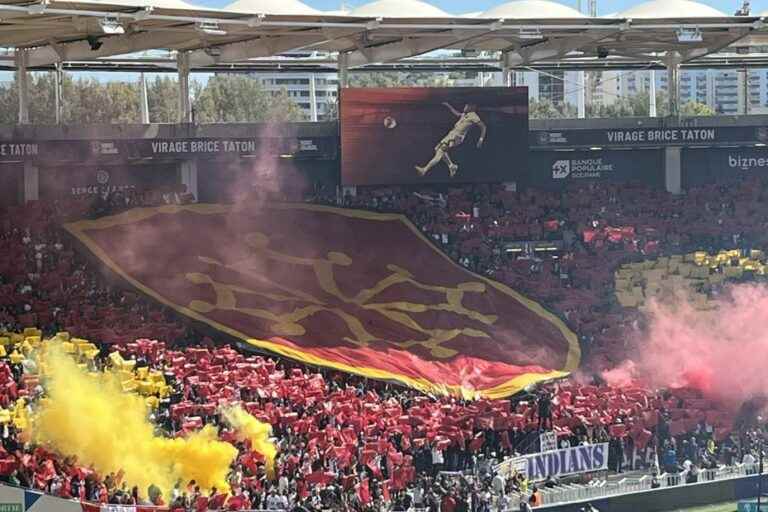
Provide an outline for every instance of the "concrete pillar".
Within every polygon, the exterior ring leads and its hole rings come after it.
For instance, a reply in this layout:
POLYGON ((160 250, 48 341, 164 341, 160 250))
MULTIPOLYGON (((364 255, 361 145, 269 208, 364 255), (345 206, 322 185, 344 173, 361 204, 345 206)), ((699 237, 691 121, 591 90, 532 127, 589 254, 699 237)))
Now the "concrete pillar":
POLYGON ((190 67, 190 61, 189 52, 183 51, 177 52, 177 65, 179 92, 179 123, 192 123, 192 114, 189 83, 190 67))
POLYGON ((318 120, 317 98, 316 89, 316 75, 312 73, 309 80, 309 89, 310 111, 311 122, 317 122, 318 120))
POLYGON ((579 119, 586 119, 586 102, 587 80, 586 71, 579 71, 577 75, 578 77, 578 84, 577 107, 577 114, 579 119))
POLYGON ((27 160, 24 164, 24 174, 23 178, 24 202, 34 201, 39 199, 39 170, 36 164, 27 160))
POLYGON ((55 66, 54 86, 55 90, 55 119, 57 125, 63 124, 64 120, 63 119, 63 70, 61 62, 57 62, 55 66))
POLYGON ((670 193, 675 194, 679 194, 682 192, 681 151, 681 147, 667 147, 664 149, 665 153, 665 178, 666 190, 670 193))
POLYGON ((507 52, 502 52, 501 57, 502 80, 501 81, 502 86, 508 87, 512 87, 516 85, 513 79, 513 72, 510 66, 507 52))
POLYGON ((187 187, 187 192, 193 194, 196 202, 199 198, 198 191, 198 175, 197 160, 193 159, 188 160, 182 160, 180 167, 180 174, 181 182, 187 187))
POLYGON ((345 52, 340 52, 338 55, 338 78, 339 88, 347 88, 349 83, 348 74, 348 54, 345 52))
POLYGON ((656 74, 655 70, 650 70, 649 96, 649 117, 657 117, 657 112, 656 89, 656 74))
POLYGON ((28 78, 27 66, 28 60, 27 50, 16 48, 15 53, 16 79, 16 85, 18 93, 18 124, 29 124, 29 101, 28 78))
POLYGON ((679 86, 680 70, 681 56, 676 52, 670 52, 667 58, 668 85, 669 89, 669 107, 670 117, 679 118, 679 86))

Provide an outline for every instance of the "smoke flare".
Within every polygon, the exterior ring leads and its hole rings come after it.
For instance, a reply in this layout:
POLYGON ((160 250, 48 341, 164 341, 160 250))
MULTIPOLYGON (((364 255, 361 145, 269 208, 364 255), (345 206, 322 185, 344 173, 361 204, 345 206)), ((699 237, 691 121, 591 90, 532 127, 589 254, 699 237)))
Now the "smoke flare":
POLYGON ((768 360, 768 287, 760 285, 740 284, 731 287, 721 296, 713 301, 715 308, 706 310, 699 310, 689 301, 679 296, 673 300, 651 302, 646 310, 647 328, 640 336, 637 352, 631 359, 602 375, 609 385, 620 385, 632 381, 638 381, 659 388, 689 387, 699 390, 706 396, 735 407, 756 396, 768 394, 768 381, 764 378, 765 365, 768 360))
POLYGON ((233 406, 225 408, 221 411, 224 418, 235 430, 239 440, 249 440, 251 445, 251 449, 264 457, 268 478, 274 478, 275 474, 275 461, 277 450, 274 444, 269 438, 271 431, 271 425, 260 421, 239 406, 233 406))
POLYGON ((167 501, 170 497, 170 491, 178 480, 186 483, 193 478, 202 489, 228 490, 227 473, 238 452, 234 446, 218 440, 216 428, 207 427, 184 438, 171 439, 156 434, 154 425, 148 419, 146 406, 143 398, 135 394, 122 392, 116 381, 108 375, 83 372, 59 347, 47 350, 46 365, 48 369, 46 386, 49 399, 43 402, 33 422, 33 435, 36 442, 47 446, 64 456, 75 456, 81 466, 92 466, 102 475, 123 470, 125 482, 130 486, 137 486, 144 497, 150 485, 156 485, 162 492, 167 501))

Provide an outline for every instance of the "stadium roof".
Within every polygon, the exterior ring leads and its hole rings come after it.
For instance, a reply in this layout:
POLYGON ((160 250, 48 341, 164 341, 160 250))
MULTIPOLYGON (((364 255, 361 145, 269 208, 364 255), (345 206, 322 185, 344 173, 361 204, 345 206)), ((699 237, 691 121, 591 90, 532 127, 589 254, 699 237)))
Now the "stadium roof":
POLYGON ((701 3, 688 0, 652 0, 632 7, 614 16, 624 18, 642 18, 646 19, 661 18, 710 18, 727 17, 727 15, 707 5, 701 3))
POLYGON ((317 15, 321 12, 297 0, 236 0, 223 9, 229 11, 247 13, 264 13, 288 15, 317 15))
POLYGON ((530 16, 531 13, 535 13, 537 18, 542 19, 565 18, 584 18, 585 16, 575 9, 559 3, 547 0, 515 0, 490 9, 479 15, 478 17, 487 18, 524 19, 530 16))
POLYGON ((220 10, 193 6, 179 0, 0 0, 0 46, 28 49, 26 60, 31 68, 49 66, 57 62, 86 62, 153 49, 190 52, 190 63, 194 70, 247 63, 291 52, 343 52, 350 67, 395 63, 441 49, 502 54, 507 66, 591 64, 599 68, 607 64, 657 65, 672 53, 686 64, 718 52, 745 40, 754 45, 768 44, 768 27, 764 28, 762 16, 727 16, 707 6, 685 0, 656 0, 641 4, 611 18, 589 18, 564 5, 546 0, 519 0, 505 3, 473 17, 450 15, 420 0, 376 0, 346 13, 322 13, 297 0, 239 0, 220 10))
POLYGON ((447 13, 432 5, 419 0, 376 0, 353 9, 349 14, 350 16, 365 17, 383 17, 396 18, 405 16, 413 18, 423 17, 424 18, 446 18, 451 17, 447 13))

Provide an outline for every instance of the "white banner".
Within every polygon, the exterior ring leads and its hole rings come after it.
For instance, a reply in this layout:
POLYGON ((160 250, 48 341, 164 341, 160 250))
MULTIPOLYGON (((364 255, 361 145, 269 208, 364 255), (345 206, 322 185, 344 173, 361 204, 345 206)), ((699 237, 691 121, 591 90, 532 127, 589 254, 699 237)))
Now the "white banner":
POLYGON ((534 454, 507 460, 498 466, 496 470, 508 476, 515 471, 523 472, 529 480, 537 481, 544 480, 550 476, 562 476, 606 470, 608 462, 608 443, 597 444, 573 447, 534 454))
POLYGON ((554 431, 548 431, 540 434, 540 451, 545 452, 557 450, 557 436, 554 431))

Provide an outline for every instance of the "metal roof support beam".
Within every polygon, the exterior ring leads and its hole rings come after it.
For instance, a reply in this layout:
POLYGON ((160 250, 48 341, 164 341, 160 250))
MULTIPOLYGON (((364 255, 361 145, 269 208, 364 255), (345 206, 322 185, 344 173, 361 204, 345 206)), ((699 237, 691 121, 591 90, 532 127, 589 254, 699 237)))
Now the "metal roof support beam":
POLYGON ((679 108, 679 87, 681 56, 678 52, 669 52, 666 58, 666 63, 668 75, 669 101, 669 116, 675 118, 679 118, 680 113, 679 108))
POLYGON ((150 124, 150 118, 148 98, 148 93, 146 80, 145 75, 143 72, 140 75, 140 116, 142 124, 150 124))
POLYGON ((16 83, 18 99, 18 124, 29 124, 29 96, 28 79, 29 75, 27 70, 28 58, 28 54, 26 49, 16 48, 15 53, 16 79, 16 83))
POLYGON ((190 70, 190 56, 189 52, 183 51, 178 51, 177 56, 178 84, 179 88, 179 123, 192 123, 192 113, 189 82, 190 70))
POLYGON ((30 50, 29 66, 44 66, 53 64, 58 61, 94 60, 98 58, 128 54, 159 48, 173 47, 177 45, 181 45, 194 41, 194 36, 181 32, 170 32, 155 31, 151 32, 142 32, 125 36, 105 37, 98 40, 102 44, 96 49, 86 40, 38 47, 30 50))

